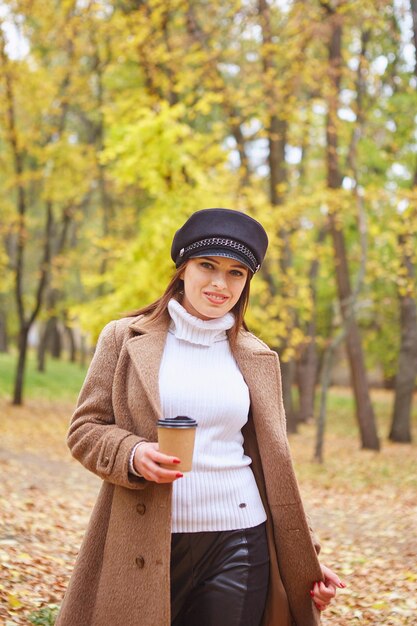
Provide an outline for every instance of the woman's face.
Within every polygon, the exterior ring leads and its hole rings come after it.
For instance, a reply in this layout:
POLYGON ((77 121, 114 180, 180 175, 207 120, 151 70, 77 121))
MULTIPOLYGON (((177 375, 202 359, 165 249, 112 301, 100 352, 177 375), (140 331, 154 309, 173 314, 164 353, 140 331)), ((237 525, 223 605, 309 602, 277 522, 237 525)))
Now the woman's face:
POLYGON ((231 310, 238 301, 241 295, 247 280, 249 271, 244 265, 233 259, 215 256, 193 258, 189 260, 181 276, 184 282, 184 295, 182 304, 189 314, 204 320, 208 320, 221 317, 231 310))

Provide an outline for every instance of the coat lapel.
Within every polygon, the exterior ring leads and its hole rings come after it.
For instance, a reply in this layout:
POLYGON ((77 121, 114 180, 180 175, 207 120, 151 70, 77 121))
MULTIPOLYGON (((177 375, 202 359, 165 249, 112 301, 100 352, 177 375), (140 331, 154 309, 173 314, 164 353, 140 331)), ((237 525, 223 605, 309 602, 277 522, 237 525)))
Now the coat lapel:
POLYGON ((285 412, 282 400, 281 381, 278 355, 265 347, 260 346, 258 340, 250 336, 244 335, 233 353, 250 391, 251 413, 256 436, 256 440, 262 462, 262 467, 267 487, 267 495, 270 506, 292 504, 297 501, 299 497, 287 441, 285 412), (279 479, 277 475, 277 467, 279 467, 279 479))
POLYGON ((159 371, 169 325, 169 318, 166 314, 164 317, 158 320, 145 323, 143 319, 135 320, 129 327, 139 334, 128 340, 126 346, 128 352, 150 404, 154 411, 156 419, 160 419, 162 416, 159 388, 159 371))
POLYGON ((256 437, 251 436, 253 455, 253 468, 272 526, 268 527, 275 553, 270 548, 271 560, 271 584, 275 575, 275 587, 268 599, 265 615, 265 625, 287 625, 291 623, 307 626, 318 626, 320 620, 308 593, 314 581, 321 580, 322 575, 305 516, 287 442, 285 416, 282 400, 279 363, 277 354, 265 348, 261 349, 257 340, 242 333, 242 339, 234 351, 235 358, 250 390, 252 419, 256 437), (292 621, 286 609, 287 597, 293 617, 292 621))
MULTIPOLYGON (((279 372, 279 364, 277 355, 275 352, 259 346, 258 341, 250 335, 242 334, 241 335, 233 353, 240 370, 250 390, 251 408, 255 425, 258 436, 271 417, 272 420, 271 409, 271 398, 280 398, 281 394, 281 386, 279 372)), ((283 407, 279 406, 277 409, 283 412, 283 407)))

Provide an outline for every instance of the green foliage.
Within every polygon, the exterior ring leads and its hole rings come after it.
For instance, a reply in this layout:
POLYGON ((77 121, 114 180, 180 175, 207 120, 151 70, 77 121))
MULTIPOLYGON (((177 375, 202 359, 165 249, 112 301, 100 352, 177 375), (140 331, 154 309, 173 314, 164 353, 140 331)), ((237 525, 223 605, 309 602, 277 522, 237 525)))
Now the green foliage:
POLYGON ((29 622, 35 626, 53 626, 55 623, 58 614, 59 608, 57 605, 49 605, 38 610, 34 611, 28 616, 29 622))
MULTIPOLYGON (((63 360, 52 360, 48 362, 46 372, 42 373, 37 371, 35 354, 29 353, 28 364, 26 375, 26 384, 27 394, 28 398, 46 399, 50 400, 59 399, 74 401, 78 394, 85 377, 86 369, 78 364, 67 362, 63 360)), ((0 396, 10 397, 12 391, 13 379, 17 358, 15 354, 10 354, 0 353, 0 396)))

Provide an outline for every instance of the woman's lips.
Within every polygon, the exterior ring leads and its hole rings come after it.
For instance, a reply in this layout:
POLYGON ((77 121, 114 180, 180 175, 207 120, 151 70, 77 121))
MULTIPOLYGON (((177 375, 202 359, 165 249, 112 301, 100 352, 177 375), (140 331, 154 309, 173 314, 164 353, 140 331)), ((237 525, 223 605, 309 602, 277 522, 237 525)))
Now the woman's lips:
POLYGON ((223 304, 228 300, 227 296, 221 294, 217 294, 213 292, 204 292, 205 297, 212 303, 215 304, 220 305, 218 304, 223 304))

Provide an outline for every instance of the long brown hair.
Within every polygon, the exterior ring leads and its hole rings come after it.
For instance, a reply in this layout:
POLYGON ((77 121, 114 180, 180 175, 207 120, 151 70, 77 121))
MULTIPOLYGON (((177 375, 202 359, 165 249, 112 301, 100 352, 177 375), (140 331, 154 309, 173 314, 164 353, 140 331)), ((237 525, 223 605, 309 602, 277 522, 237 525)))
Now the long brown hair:
MULTIPOLYGON (((186 265, 184 262, 175 272, 162 296, 153 302, 137 310, 126 313, 127 317, 135 317, 139 315, 147 315, 149 321, 156 320, 166 314, 168 303, 173 298, 181 303, 183 295, 183 289, 184 285, 181 276, 186 265)), ((241 295, 238 301, 231 310, 235 317, 235 322, 232 328, 227 331, 229 341, 233 347, 236 343, 239 332, 242 327, 246 330, 248 330, 244 317, 249 301, 250 289, 250 285, 252 274, 249 270, 247 279, 241 295)))

